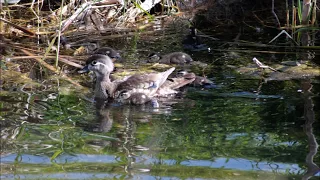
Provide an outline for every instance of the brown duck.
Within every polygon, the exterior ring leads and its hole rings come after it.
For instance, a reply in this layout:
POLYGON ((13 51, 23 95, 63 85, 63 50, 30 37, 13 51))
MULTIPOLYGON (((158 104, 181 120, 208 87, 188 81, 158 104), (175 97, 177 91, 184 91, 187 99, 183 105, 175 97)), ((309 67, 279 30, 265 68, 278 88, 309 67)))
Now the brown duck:
POLYGON ((95 98, 105 100, 112 99, 117 101, 121 101, 122 97, 127 99, 134 95, 134 96, 138 96, 135 94, 141 94, 141 97, 146 97, 147 100, 155 96, 157 91, 164 83, 168 77, 175 69, 174 67, 169 69, 166 71, 158 73, 138 74, 133 75, 119 80, 111 81, 110 78, 110 73, 114 70, 114 66, 112 61, 109 57, 105 55, 95 54, 88 58, 86 65, 79 73, 84 73, 89 71, 93 71, 97 78, 95 86, 95 98))

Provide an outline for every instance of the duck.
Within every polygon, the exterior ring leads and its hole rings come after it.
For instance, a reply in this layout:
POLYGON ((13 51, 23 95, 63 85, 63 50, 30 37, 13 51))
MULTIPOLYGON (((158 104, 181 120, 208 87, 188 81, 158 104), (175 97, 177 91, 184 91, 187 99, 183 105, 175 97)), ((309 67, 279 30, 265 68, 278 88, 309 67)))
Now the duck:
POLYGON ((109 56, 112 60, 114 62, 121 59, 121 57, 120 53, 116 50, 110 47, 100 47, 102 48, 97 48, 99 49, 95 50, 93 54, 96 54, 105 55, 109 56))
MULTIPOLYGON (((95 99, 104 100, 106 101, 110 99, 116 101, 120 101, 127 98, 136 96, 144 97, 145 94, 147 100, 149 100, 155 95, 157 91, 167 79, 170 74, 176 69, 173 67, 163 72, 142 74, 137 74, 121 79, 114 80, 110 80, 110 73, 114 70, 114 66, 113 62, 109 56, 100 54, 94 54, 87 59, 86 65, 82 69, 77 72, 81 73, 85 73, 89 71, 93 71, 96 76, 95 91, 94 93, 95 99)), ((134 103, 141 104, 138 102, 132 102, 134 103)))
POLYGON ((122 92, 118 97, 117 102, 124 104, 141 105, 145 104, 152 101, 154 99, 150 97, 143 93, 134 93, 130 94, 126 92, 122 92))
MULTIPOLYGON (((210 80, 206 77, 202 76, 194 75, 194 80, 191 82, 187 84, 189 84, 194 86, 195 87, 199 87, 207 89, 215 88, 216 86, 216 84, 212 81, 210 80)), ((191 76, 189 75, 194 73, 190 73, 185 70, 181 70, 177 72, 177 77, 182 77, 191 76)))
POLYGON ((214 83, 214 82, 210 80, 206 77, 200 76, 196 76, 196 77, 192 84, 194 85, 192 86, 204 88, 205 89, 210 89, 219 87, 214 83))
POLYGON ((185 37, 182 43, 185 50, 196 51, 208 50, 208 46, 207 45, 202 43, 202 38, 199 36, 198 35, 197 29, 193 26, 190 26, 189 30, 189 34, 185 37))
POLYGON ((162 56, 158 53, 152 53, 147 57, 149 58, 148 61, 150 63, 155 63, 155 62, 163 64, 175 64, 180 65, 189 64, 194 61, 193 60, 190 55, 186 54, 188 53, 180 52, 173 52, 162 56))
POLYGON ((160 98, 165 98, 172 97, 177 94, 179 93, 178 89, 185 86, 186 85, 191 83, 195 80, 196 76, 194 73, 186 73, 181 76, 177 77, 168 77, 166 81, 162 84, 153 96, 154 97, 150 97, 143 93, 137 92, 132 92, 130 93, 126 91, 124 91, 119 95, 118 102, 120 102, 126 104, 140 104, 138 105, 144 104, 148 102, 151 102, 152 107, 159 107, 159 104, 157 100, 160 98))

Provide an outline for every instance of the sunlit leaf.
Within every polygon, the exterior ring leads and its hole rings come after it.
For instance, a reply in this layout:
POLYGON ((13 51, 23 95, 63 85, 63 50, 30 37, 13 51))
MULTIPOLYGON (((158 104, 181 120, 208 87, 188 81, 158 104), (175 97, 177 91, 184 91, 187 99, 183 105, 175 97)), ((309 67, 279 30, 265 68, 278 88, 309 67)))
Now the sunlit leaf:
POLYGON ((58 157, 62 152, 65 152, 61 150, 61 149, 59 150, 58 150, 54 153, 50 159, 52 161, 58 157))

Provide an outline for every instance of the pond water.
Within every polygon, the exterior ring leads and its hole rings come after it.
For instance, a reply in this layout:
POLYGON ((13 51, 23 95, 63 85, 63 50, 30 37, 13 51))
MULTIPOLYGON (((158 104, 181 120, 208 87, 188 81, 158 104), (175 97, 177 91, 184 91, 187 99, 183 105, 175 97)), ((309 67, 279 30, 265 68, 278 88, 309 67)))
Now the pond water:
MULTIPOLYGON (((229 51, 189 52, 194 59, 206 62, 213 66, 202 71, 216 84, 214 88, 208 89, 193 87, 186 88, 183 97, 162 101, 159 108, 154 108, 148 105, 138 106, 112 104, 101 106, 87 100, 93 96, 89 93, 83 94, 75 87, 51 77, 37 86, 28 84, 23 86, 18 85, 5 88, 1 95, 1 179, 202 179, 319 179, 320 156, 317 149, 320 137, 319 106, 320 98, 319 94, 320 84, 319 77, 277 81, 263 81, 261 77, 253 77, 237 73, 231 66, 247 65, 252 63, 252 57, 256 56, 268 59, 272 56, 257 52, 235 53, 229 51)), ((137 40, 125 38, 127 44, 119 43, 114 46, 122 50, 123 56, 133 62, 138 58, 146 57, 149 51, 158 50, 165 52, 181 50, 179 43, 166 43, 158 37, 150 41, 150 37, 142 38, 137 40)), ((287 53, 279 57, 292 58, 287 53)), ((226 46, 210 42, 216 47, 226 46)), ((172 42, 177 40, 166 35, 172 42)), ((255 46, 248 50, 258 50, 255 46)))

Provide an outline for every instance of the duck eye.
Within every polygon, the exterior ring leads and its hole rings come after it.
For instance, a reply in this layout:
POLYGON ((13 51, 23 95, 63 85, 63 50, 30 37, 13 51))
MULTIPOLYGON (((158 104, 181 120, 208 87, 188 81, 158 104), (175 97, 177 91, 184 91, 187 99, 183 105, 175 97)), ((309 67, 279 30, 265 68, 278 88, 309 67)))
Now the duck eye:
POLYGON ((129 98, 130 96, 130 94, 126 91, 122 91, 124 92, 121 92, 120 96, 119 94, 120 98, 125 99, 129 98))
POLYGON ((97 64, 97 61, 91 61, 93 62, 90 64, 95 65, 97 64))

